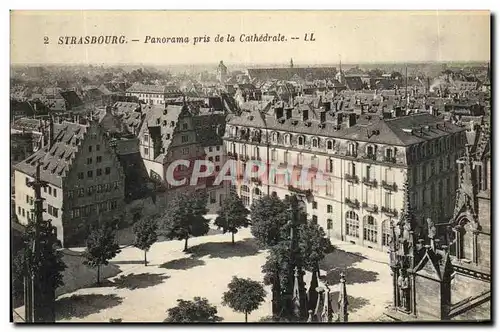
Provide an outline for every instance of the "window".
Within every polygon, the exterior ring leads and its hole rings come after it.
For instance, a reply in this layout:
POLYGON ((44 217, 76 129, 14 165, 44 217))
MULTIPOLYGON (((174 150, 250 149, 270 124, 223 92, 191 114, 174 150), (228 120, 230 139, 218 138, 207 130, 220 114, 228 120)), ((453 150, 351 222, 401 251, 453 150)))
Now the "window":
POLYGON ((298 145, 302 146, 303 144, 304 146, 304 138, 303 136, 299 136, 298 139, 298 145))
POLYGON ((23 207, 22 212, 22 216, 25 217, 25 210, 23 207))
POLYGON ((371 167, 372 166, 368 165, 366 167, 366 176, 367 180, 370 180, 371 178, 371 167))
POLYGON ((333 148, 333 141, 329 140, 328 142, 327 140, 327 148, 328 150, 332 150, 333 148))
POLYGON ((54 197, 57 197, 57 191, 54 187, 53 192, 54 197))
POLYGON ((317 224, 318 222, 318 217, 316 215, 312 215, 312 223, 313 223, 317 224))
POLYGON ((425 163, 422 167, 422 182, 425 182, 427 179, 427 166, 425 163))
POLYGON ((386 208, 391 209, 392 203, 392 197, 391 193, 387 191, 386 193, 385 191, 385 196, 384 205, 386 208))
POLYGON ((370 144, 367 148, 367 155, 369 156, 373 156, 374 154, 374 147, 371 145, 370 144))
POLYGON ((102 169, 98 168, 96 171, 96 176, 101 176, 102 174, 102 169))
POLYGON ((326 182, 326 195, 329 196, 333 194, 333 187, 332 183, 330 179, 329 178, 326 182))
POLYGON ((286 134, 284 138, 285 144, 289 145, 291 140, 291 138, 289 134, 286 134))
POLYGON ((29 204, 29 195, 26 195, 26 203, 29 204))
POLYGON ((303 154, 301 153, 300 152, 297 156, 298 165, 303 165, 303 154))
POLYGON ((92 152, 92 147, 91 144, 88 148, 88 152, 92 152))
POLYGON ((216 146, 216 151, 220 151, 220 146, 216 146))
POLYGON ((249 186, 243 185, 240 190, 241 190, 241 197, 242 201, 245 206, 249 206, 250 204, 250 191, 248 187, 249 186))
POLYGON ((355 156, 356 154, 356 145, 353 143, 349 143, 348 148, 348 155, 351 156, 355 156))
POLYGON ((43 187, 44 192, 47 193, 47 187, 43 187))
POLYGON ((220 171, 220 166, 215 166, 215 171, 218 172, 220 171))
MULTIPOLYGON (((189 141, 189 139, 188 135, 182 135, 181 139, 182 143, 185 143, 189 141)), ((210 149, 211 151, 211 148, 210 149)))
POLYGON ((171 121, 170 126, 170 127, 174 127, 175 126, 175 122, 173 121, 171 121))
POLYGON ((388 159, 393 157, 393 150, 391 148, 387 148, 385 152, 386 152, 386 156, 388 159))
POLYGON ((188 124, 187 123, 183 123, 182 126, 183 130, 187 130, 188 128, 188 124))
POLYGON ((182 154, 185 155, 189 154, 189 148, 183 148, 182 150, 182 154))
POLYGON ((100 151, 100 146, 98 143, 96 146, 96 151, 100 151))
POLYGON ((388 246, 390 245, 391 237, 390 225, 388 220, 384 220, 382 224, 382 242, 383 246, 388 246))
POLYGON ((312 146, 315 148, 318 148, 319 144, 319 140, 317 138, 313 138, 312 142, 312 146))
POLYGON ((329 173, 332 173, 333 171, 333 159, 328 159, 328 166, 327 168, 329 173))
POLYGON ((211 148, 210 146, 208 150, 210 151, 208 152, 210 152, 214 151, 213 150, 212 146, 211 148))
POLYGON ((327 219, 327 230, 331 230, 333 227, 333 223, 332 219, 327 219))
POLYGON ((318 166, 318 158, 315 156, 311 156, 311 167, 313 168, 317 168, 318 166))
POLYGON ((331 205, 327 205, 327 213, 333 213, 333 206, 331 205))
POLYGON ((284 161, 287 165, 289 162, 289 153, 290 152, 286 151, 284 153, 284 161))
POLYGON ((110 174, 111 168, 110 167, 106 167, 105 170, 105 174, 108 175, 110 174))
POLYGON ((276 161, 277 157, 277 152, 274 148, 271 152, 271 161, 276 161))
POLYGON ((215 156, 215 161, 218 162, 220 161, 220 156, 215 156))
POLYGON ((312 203, 312 209, 317 209, 317 203, 318 202, 314 201, 312 203))
POLYGON ((92 158, 87 158, 87 163, 88 165, 92 164, 92 158))
POLYGON ((87 195, 90 196, 93 194, 94 188, 93 186, 89 186, 87 189, 87 195))
POLYGON ((102 156, 97 156, 96 159, 96 163, 101 163, 102 161, 102 156))
POLYGON ((349 175, 355 176, 356 174, 356 165, 355 163, 351 163, 351 174, 349 175))
POLYGON ((273 132, 272 137, 272 139, 273 143, 277 143, 278 142, 278 138, 279 136, 277 132, 273 132))
POLYGON ((358 215, 354 212, 349 210, 346 214, 346 235, 354 237, 359 238, 359 220, 358 215))
POLYGON ((364 217, 364 218, 363 239, 374 243, 377 243, 377 226, 375 218, 373 216, 369 215, 364 217))
POLYGON ((91 170, 90 169, 87 173, 88 178, 92 178, 93 176, 93 171, 91 170))
POLYGON ((58 208, 54 208, 53 206, 52 211, 52 215, 57 218, 58 216, 58 208))
POLYGON ((111 210, 113 210, 117 208, 117 201, 115 200, 111 201, 110 204, 111 210))

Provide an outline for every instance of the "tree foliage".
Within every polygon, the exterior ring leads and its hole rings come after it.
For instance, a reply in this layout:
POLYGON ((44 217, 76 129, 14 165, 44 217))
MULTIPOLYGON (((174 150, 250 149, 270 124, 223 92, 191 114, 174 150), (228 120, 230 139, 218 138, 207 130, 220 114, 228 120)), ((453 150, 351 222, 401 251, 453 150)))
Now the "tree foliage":
POLYGON ((206 207, 207 201, 207 195, 201 192, 197 192, 193 194, 183 193, 177 193, 169 202, 165 214, 162 218, 159 226, 161 234, 171 239, 185 240, 184 250, 186 251, 188 247, 188 241, 189 237, 195 237, 207 234, 209 230, 209 220, 203 216, 208 212, 206 207))
POLYGON ((206 298, 195 297, 193 301, 189 300, 185 300, 179 299, 176 301, 178 302, 177 306, 172 308, 168 310, 168 316, 165 322, 176 323, 190 323, 194 322, 211 323, 219 322, 223 320, 221 317, 217 316, 217 310, 216 306, 211 305, 206 298))
POLYGON ((262 284, 256 281, 249 279, 245 279, 234 276, 232 280, 228 285, 228 291, 223 294, 223 300, 222 304, 228 306, 234 310, 245 314, 245 322, 247 322, 248 314, 257 309, 265 299, 266 293, 262 284))
POLYGON ((154 216, 150 218, 144 218, 140 220, 134 224, 133 229, 135 236, 134 245, 135 247, 144 251, 144 262, 147 266, 147 260, 146 253, 157 240, 157 236, 158 222, 154 216))
POLYGON ((228 232, 232 234, 232 243, 234 243, 234 234, 237 233, 239 228, 247 227, 251 224, 248 219, 248 216, 250 212, 244 205, 240 197, 232 190, 223 202, 222 206, 218 212, 217 211, 218 216, 214 223, 218 228, 222 229, 223 233, 227 233, 228 232))
POLYGON ((271 247, 281 241, 283 228, 288 223, 289 217, 288 207, 286 203, 275 196, 263 196, 261 199, 254 201, 251 207, 251 218, 252 222, 251 227, 251 232, 261 246, 265 248, 271 247))
POLYGON ((97 269, 97 281, 99 284, 99 274, 101 265, 108 265, 110 259, 114 258, 121 251, 116 240, 116 232, 107 222, 93 227, 86 241, 87 247, 84 253, 84 264, 97 269))

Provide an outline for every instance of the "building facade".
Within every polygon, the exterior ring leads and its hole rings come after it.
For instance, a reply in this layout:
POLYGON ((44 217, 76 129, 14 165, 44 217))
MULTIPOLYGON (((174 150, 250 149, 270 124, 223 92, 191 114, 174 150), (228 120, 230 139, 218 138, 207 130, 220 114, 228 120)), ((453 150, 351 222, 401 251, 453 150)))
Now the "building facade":
POLYGON ((274 194, 282 198, 294 192, 305 193, 308 198, 307 210, 310 219, 316 219, 330 237, 382 250, 388 246, 390 221, 398 218, 403 206, 403 194, 401 189, 406 178, 411 185, 411 204, 421 224, 428 217, 451 217, 457 185, 457 176, 454 160, 462 153, 465 139, 463 129, 429 114, 416 114, 388 119, 369 114, 357 115, 351 112, 332 112, 329 103, 324 103, 316 109, 310 105, 286 105, 281 108, 274 107, 268 113, 252 112, 233 117, 228 121, 224 138, 224 146, 229 158, 236 159, 239 168, 237 176, 237 189, 247 207, 263 194, 274 194), (244 169, 251 160, 258 160, 267 166, 268 172, 258 178, 244 179, 244 169))
POLYGON ((48 144, 23 161, 14 166, 15 197, 16 213, 18 219, 21 224, 26 224, 33 216, 34 192, 32 188, 27 186, 28 182, 33 180, 37 164, 41 163, 41 180, 48 182, 48 186, 42 189, 42 195, 44 199, 44 219, 51 219, 53 224, 57 229, 57 234, 64 247, 83 246, 90 226, 95 223, 110 221, 119 217, 119 211, 123 211, 124 201, 124 178, 119 161, 110 146, 108 139, 97 122, 91 122, 88 126, 69 122, 63 122, 49 125, 48 144))
POLYGON ((181 97, 183 94, 178 88, 169 86, 157 85, 149 85, 138 83, 134 83, 131 87, 126 90, 126 96, 131 97, 136 97, 142 102, 151 105, 165 104, 165 99, 170 98, 181 97))

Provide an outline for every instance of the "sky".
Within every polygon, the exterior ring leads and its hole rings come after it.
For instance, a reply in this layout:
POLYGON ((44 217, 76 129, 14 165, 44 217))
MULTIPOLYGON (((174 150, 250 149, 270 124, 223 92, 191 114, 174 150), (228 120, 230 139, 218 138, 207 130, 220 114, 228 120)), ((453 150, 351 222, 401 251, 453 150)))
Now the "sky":
POLYGON ((458 61, 490 61, 490 12, 483 11, 328 11, 117 11, 11 11, 11 64, 129 64, 174 65, 218 63, 221 59, 228 64, 253 64, 288 63, 291 57, 296 65, 306 65, 338 63, 341 58, 343 63, 364 63, 458 61), (97 36, 101 35, 123 36, 128 43, 116 45, 58 45, 59 38, 69 36, 97 36), (251 43, 239 41, 240 36, 254 34, 285 35, 286 42, 251 43), (159 44, 143 43, 147 37, 189 37, 189 44, 159 44), (228 33, 236 37, 234 42, 215 42, 214 38, 218 35, 226 37, 228 33), (210 42, 203 42, 193 45, 194 37, 210 37, 210 42), (314 33, 314 41, 304 41, 304 35, 314 33))

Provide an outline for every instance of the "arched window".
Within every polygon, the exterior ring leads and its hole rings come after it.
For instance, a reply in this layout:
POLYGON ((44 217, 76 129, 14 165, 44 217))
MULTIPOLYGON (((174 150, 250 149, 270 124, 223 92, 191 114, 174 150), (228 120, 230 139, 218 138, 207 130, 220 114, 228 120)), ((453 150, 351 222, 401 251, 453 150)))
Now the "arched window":
POLYGON ((253 151, 253 156, 251 156, 255 159, 259 159, 260 155, 259 157, 259 148, 258 146, 254 146, 253 151))
POLYGON ((238 127, 233 127, 233 134, 235 137, 238 133, 238 127))
POLYGON ((235 143, 231 143, 231 152, 234 154, 236 154, 236 147, 235 143))
POLYGON ((299 136, 298 139, 298 145, 300 145, 300 146, 304 145, 305 141, 304 137, 303 136, 299 136))
POLYGON ((375 154, 375 149, 373 145, 368 145, 366 151, 367 155, 370 156, 374 156, 375 154))
POLYGON ((383 246, 390 246, 391 236, 390 221, 388 220, 386 220, 382 222, 382 242, 383 246))
POLYGON ((356 148, 356 144, 354 143, 349 143, 348 146, 348 155, 351 156, 356 156, 357 149, 356 148))
POLYGON ((363 239, 374 243, 377 243, 377 227, 376 220, 373 216, 369 215, 364 217, 364 218, 363 239))
POLYGON ((291 140, 291 136, 290 134, 286 134, 284 138, 284 140, 285 144, 290 145, 291 140))
POLYGON ((253 193, 253 200, 260 199, 262 194, 262 191, 258 188, 254 188, 253 193))
POLYGON ((332 150, 333 148, 333 142, 332 140, 328 140, 327 143, 327 148, 328 150, 332 150))
POLYGON ((315 148, 318 148, 319 146, 319 139, 317 138, 313 138, 312 142, 312 146, 315 148))
POLYGON ((359 219, 358 215, 354 212, 349 210, 346 214, 346 233, 349 237, 350 236, 359 238, 359 219))
POLYGON ((242 185, 240 189, 241 194, 241 198, 243 203, 245 206, 249 206, 250 204, 250 190, 248 186, 244 185, 242 185))
POLYGON ((241 147, 241 155, 243 156, 247 156, 247 149, 246 144, 243 144, 241 147))
POLYGON ((272 139, 273 143, 277 143, 278 142, 279 134, 277 132, 273 132, 272 137, 272 139))

